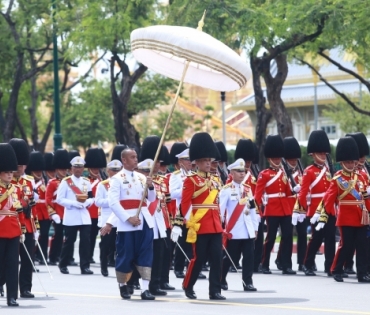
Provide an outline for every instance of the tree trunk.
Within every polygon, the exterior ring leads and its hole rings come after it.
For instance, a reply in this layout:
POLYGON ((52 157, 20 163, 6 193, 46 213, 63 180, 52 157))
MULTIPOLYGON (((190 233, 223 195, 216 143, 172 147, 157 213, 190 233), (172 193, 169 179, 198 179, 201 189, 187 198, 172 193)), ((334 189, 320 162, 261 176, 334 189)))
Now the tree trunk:
MULTIPOLYGON (((29 109, 30 118, 31 126, 31 138, 33 146, 33 149, 37 151, 39 150, 38 145, 39 144, 38 137, 38 132, 37 111, 37 104, 38 94, 37 87, 36 83, 37 77, 35 74, 34 76, 32 76, 30 80, 31 86, 30 97, 31 95, 31 106, 29 109)), ((32 53, 30 53, 30 59, 31 69, 33 69, 37 67, 37 66, 32 53)))
POLYGON ((253 78, 253 85, 255 97, 256 111, 257 119, 255 139, 256 144, 258 149, 259 157, 259 165, 262 170, 266 167, 266 162, 264 156, 264 148, 266 137, 267 126, 272 116, 271 112, 266 109, 266 100, 263 94, 263 91, 261 87, 261 83, 260 79, 261 75, 261 59, 256 57, 251 57, 250 62, 253 78))
POLYGON ((270 71, 270 63, 267 59, 263 68, 263 76, 266 84, 267 92, 267 97, 270 107, 272 113, 277 123, 277 127, 279 135, 283 138, 289 136, 293 136, 293 129, 291 120, 289 115, 286 109, 283 101, 281 97, 281 92, 288 73, 288 67, 286 55, 282 54, 276 57, 275 59, 277 66, 277 74, 273 78, 270 71))

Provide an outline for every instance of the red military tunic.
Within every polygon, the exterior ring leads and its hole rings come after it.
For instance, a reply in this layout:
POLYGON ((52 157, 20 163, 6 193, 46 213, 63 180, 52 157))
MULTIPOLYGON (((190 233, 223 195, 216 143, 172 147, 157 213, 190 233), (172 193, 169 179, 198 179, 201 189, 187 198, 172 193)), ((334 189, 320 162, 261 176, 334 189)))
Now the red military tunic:
POLYGON ((222 228, 218 200, 218 192, 211 204, 204 204, 204 202, 209 195, 211 191, 215 189, 219 191, 221 185, 216 181, 214 180, 212 174, 198 171, 199 172, 190 174, 185 180, 183 186, 183 190, 181 204, 181 213, 184 218, 189 218, 188 211, 192 211, 193 215, 203 206, 203 208, 209 206, 208 210, 204 216, 197 222, 200 223, 200 227, 196 234, 222 233, 223 229, 222 228))
MULTIPOLYGON (((90 215, 90 217, 93 219, 98 219, 99 215, 99 209, 94 203, 88 208, 90 215)), ((101 180, 99 178, 95 178, 95 179, 89 176, 88 178, 91 184, 92 192, 93 197, 95 197, 97 188, 97 186, 101 180)))
POLYGON ((246 175, 242 183, 247 185, 251 188, 253 196, 254 196, 256 188, 257 182, 256 178, 255 178, 250 170, 249 169, 246 173, 246 175))
POLYGON ((64 207, 56 203, 57 195, 57 190, 59 185, 61 181, 62 180, 58 178, 54 178, 50 180, 49 180, 48 184, 46 188, 45 200, 49 215, 50 216, 53 214, 57 214, 59 215, 61 219, 63 219, 64 213, 64 207))
POLYGON ((4 238, 8 239, 17 237, 22 234, 22 229, 25 229, 25 225, 22 205, 21 205, 20 201, 22 197, 22 193, 20 187, 13 184, 5 185, 4 183, 0 183, 0 238, 4 238))
MULTIPOLYGON (((167 209, 169 213, 171 223, 175 219, 177 214, 176 203, 176 199, 172 199, 169 187, 170 175, 171 177, 172 173, 169 173, 165 175, 164 183, 166 186, 166 191, 167 189, 166 195, 166 199, 167 209)), ((172 223, 171 224, 172 226, 172 223)))
POLYGON ((327 166, 320 167, 314 164, 307 167, 304 171, 302 178, 302 182, 301 189, 298 196, 299 202, 302 207, 306 210, 308 217, 312 217, 315 213, 326 191, 329 189, 331 177, 330 173, 326 167, 327 166), (314 186, 310 188, 314 183, 316 179, 323 170, 323 175, 319 181, 314 186))
POLYGON ((45 200, 46 190, 45 184, 43 180, 44 179, 42 179, 35 183, 35 191, 36 189, 38 196, 39 194, 39 198, 36 202, 36 205, 34 206, 36 210, 37 216, 39 220, 49 220, 49 214, 47 209, 45 200))
POLYGON ((166 228, 167 229, 171 227, 171 223, 170 216, 167 206, 166 200, 166 196, 168 192, 168 187, 165 182, 166 180, 166 176, 161 175, 157 175, 153 177, 153 181, 156 192, 158 198, 160 203, 160 207, 162 211, 166 228))
MULTIPOLYGON (((21 197, 20 201, 23 207, 26 207, 32 201, 34 197, 33 186, 33 177, 26 175, 24 175, 18 178, 13 177, 11 183, 18 186, 21 191, 21 197)), ((35 206, 31 206, 31 211, 29 219, 26 216, 24 213, 24 225, 26 229, 26 232, 30 233, 34 233, 39 228, 38 223, 37 214, 35 206)))
POLYGON ((263 198, 267 197, 267 203, 265 206, 263 216, 287 216, 292 215, 293 208, 291 208, 287 197, 292 194, 287 178, 282 170, 277 170, 272 168, 268 168, 260 172, 257 182, 255 193, 255 200, 259 208, 263 203, 263 198), (274 182, 269 185, 267 184, 276 177, 280 171, 280 174, 274 182))

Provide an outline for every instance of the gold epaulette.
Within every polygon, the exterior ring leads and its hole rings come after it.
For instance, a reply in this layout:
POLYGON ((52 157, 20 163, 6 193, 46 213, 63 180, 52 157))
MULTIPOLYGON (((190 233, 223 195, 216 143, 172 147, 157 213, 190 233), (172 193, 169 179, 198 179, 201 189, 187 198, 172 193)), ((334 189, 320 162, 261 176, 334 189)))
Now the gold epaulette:
POLYGON ((245 183, 242 183, 242 185, 246 187, 251 188, 251 186, 245 183))
POLYGON ((30 175, 25 175, 25 177, 22 177, 25 179, 29 181, 33 181, 34 179, 34 177, 30 175))
POLYGON ((179 170, 177 170, 172 173, 173 174, 178 174, 182 171, 179 170))
POLYGON ((101 181, 101 182, 103 185, 109 182, 109 177, 108 179, 101 181))
POLYGON ((173 225, 177 226, 181 226, 180 227, 184 224, 184 218, 180 216, 176 216, 173 220, 173 225))
POLYGON ((89 182, 91 181, 87 178, 85 177, 84 177, 81 178, 89 182))
POLYGON ((232 185, 232 183, 230 183, 225 185, 220 189, 226 189, 231 187, 232 185))
POLYGON ((186 175, 187 177, 191 177, 196 175, 198 174, 194 172, 190 172, 192 173, 186 175))
POLYGON ((332 179, 333 180, 337 180, 340 176, 341 178, 341 174, 337 174, 339 175, 335 175, 332 179))
POLYGON ((68 177, 65 177, 61 180, 64 181, 68 179, 72 177, 70 176, 66 176, 68 177))

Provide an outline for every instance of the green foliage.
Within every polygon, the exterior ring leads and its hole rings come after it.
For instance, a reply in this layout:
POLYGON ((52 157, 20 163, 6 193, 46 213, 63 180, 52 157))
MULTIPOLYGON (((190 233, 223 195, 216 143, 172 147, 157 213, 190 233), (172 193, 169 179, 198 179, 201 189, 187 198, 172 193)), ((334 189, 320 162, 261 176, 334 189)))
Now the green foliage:
POLYGON ((80 147, 86 149, 93 144, 96 144, 100 141, 114 141, 114 136, 113 119, 111 111, 111 101, 109 89, 109 83, 104 81, 92 81, 84 84, 84 90, 71 98, 69 106, 62 111, 62 131, 65 142, 75 148, 80 147))

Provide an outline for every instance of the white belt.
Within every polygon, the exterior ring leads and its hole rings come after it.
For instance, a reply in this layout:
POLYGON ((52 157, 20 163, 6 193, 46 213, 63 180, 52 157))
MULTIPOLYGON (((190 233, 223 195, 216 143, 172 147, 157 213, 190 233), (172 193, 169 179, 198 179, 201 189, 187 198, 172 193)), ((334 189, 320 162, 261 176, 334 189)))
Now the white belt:
POLYGON ((45 203, 45 200, 43 199, 39 199, 38 198, 37 203, 45 203))
POLYGON ((311 194, 310 197, 313 198, 320 198, 324 197, 325 193, 320 193, 318 194, 311 194))
POLYGON ((284 193, 277 193, 273 194, 267 194, 266 196, 269 198, 279 198, 284 197, 287 195, 284 193))

